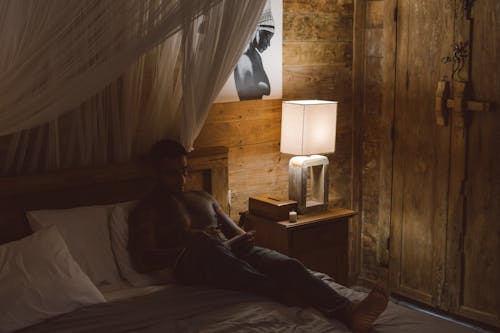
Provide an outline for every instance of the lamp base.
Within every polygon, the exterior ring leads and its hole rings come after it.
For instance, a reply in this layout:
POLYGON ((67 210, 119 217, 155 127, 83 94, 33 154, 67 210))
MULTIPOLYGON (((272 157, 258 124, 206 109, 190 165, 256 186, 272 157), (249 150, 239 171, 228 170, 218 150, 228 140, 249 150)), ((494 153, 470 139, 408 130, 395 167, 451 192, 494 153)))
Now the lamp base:
POLYGON ((329 162, 327 157, 320 155, 312 155, 310 156, 297 156, 292 158, 289 163, 289 199, 297 201, 298 205, 298 213, 303 214, 318 211, 323 211, 327 209, 328 205, 328 195, 329 189, 328 168, 329 162))

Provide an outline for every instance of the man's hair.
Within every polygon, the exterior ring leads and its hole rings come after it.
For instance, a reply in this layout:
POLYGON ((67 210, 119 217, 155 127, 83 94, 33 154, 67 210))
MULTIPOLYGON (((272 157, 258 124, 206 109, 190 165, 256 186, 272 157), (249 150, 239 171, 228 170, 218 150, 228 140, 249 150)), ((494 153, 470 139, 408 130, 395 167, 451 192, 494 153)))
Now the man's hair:
POLYGON ((149 154, 151 161, 152 166, 156 169, 158 169, 160 165, 162 159, 167 158, 175 158, 187 155, 187 151, 181 144, 176 141, 171 140, 167 139, 163 139, 155 143, 152 147, 149 154))

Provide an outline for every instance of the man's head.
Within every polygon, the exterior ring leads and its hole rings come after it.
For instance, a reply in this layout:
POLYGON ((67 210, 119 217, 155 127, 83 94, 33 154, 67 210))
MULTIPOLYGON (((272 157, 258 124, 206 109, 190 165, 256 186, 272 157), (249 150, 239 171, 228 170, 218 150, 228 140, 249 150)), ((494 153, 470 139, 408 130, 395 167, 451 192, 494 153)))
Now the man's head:
POLYGON ((255 48, 260 52, 262 52, 267 49, 270 45, 271 38, 274 36, 275 30, 275 25, 271 9, 271 4, 269 0, 268 0, 262 13, 258 21, 257 29, 254 36, 253 43, 255 48))
POLYGON ((258 29, 257 30, 254 35, 254 38, 252 42, 253 47, 259 51, 261 53, 267 49, 270 45, 270 42, 274 34, 266 30, 262 30, 258 29))
POLYGON ((186 181, 187 173, 187 152, 182 145, 175 141, 165 139, 157 142, 152 147, 150 153, 151 163, 157 174, 157 180, 160 185, 169 192, 176 193, 183 192, 186 181))

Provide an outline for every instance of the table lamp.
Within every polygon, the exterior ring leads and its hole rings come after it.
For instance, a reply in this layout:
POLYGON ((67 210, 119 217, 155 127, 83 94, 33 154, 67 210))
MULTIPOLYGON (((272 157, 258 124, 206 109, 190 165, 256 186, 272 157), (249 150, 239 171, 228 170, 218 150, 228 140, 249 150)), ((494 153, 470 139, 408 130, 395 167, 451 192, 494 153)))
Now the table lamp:
POLYGON ((328 206, 329 180, 328 166, 329 162, 327 157, 318 154, 334 153, 335 149, 337 102, 333 101, 313 100, 298 100, 294 101, 284 101, 282 105, 281 144, 280 149, 282 153, 297 155, 290 159, 289 166, 289 199, 297 201, 299 214, 304 214, 309 212, 326 210, 328 206))

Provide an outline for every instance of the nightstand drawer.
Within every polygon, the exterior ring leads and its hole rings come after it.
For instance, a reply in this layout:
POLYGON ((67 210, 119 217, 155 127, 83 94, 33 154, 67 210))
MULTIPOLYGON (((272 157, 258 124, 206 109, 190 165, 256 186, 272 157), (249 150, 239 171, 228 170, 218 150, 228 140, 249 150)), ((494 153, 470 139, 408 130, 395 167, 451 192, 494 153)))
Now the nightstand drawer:
POLYGON ((292 247, 298 252, 306 251, 314 249, 318 249, 330 247, 334 244, 337 246, 343 246, 347 244, 348 240, 348 225, 339 220, 338 222, 326 224, 318 226, 313 226, 294 231, 291 233, 292 237, 292 247))

